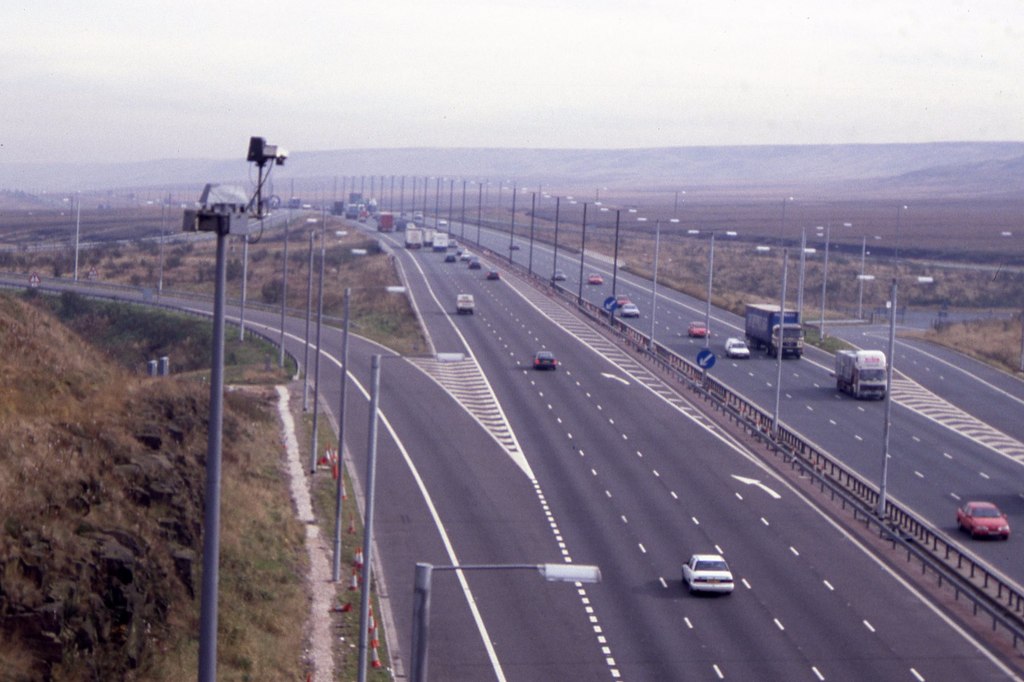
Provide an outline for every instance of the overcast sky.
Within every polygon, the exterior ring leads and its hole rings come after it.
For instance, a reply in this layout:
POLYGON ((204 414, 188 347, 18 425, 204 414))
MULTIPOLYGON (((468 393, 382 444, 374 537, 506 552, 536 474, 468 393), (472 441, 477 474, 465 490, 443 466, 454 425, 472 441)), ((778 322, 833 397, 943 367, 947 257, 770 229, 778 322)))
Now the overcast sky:
POLYGON ((260 135, 295 152, 368 147, 478 147, 609 148, 718 145, 1024 140, 1024 3, 1020 0, 890 0, 769 2, 749 0, 521 0, 393 0, 350 2, 266 1, 6 0, 0 30, 0 162, 244 157, 250 135, 260 135))

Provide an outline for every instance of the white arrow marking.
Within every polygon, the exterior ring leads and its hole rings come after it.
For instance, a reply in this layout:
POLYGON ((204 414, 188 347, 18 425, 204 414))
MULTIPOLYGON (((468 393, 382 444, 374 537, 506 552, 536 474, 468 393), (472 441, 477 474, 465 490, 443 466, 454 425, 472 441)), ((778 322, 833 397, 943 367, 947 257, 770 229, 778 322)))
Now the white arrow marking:
POLYGON ((618 376, 611 374, 602 372, 601 375, 606 378, 615 380, 620 382, 625 385, 629 385, 628 381, 618 376))
POLYGON ((758 480, 734 475, 732 475, 733 478, 747 485, 753 485, 762 489, 774 499, 781 499, 781 495, 776 492, 758 480))

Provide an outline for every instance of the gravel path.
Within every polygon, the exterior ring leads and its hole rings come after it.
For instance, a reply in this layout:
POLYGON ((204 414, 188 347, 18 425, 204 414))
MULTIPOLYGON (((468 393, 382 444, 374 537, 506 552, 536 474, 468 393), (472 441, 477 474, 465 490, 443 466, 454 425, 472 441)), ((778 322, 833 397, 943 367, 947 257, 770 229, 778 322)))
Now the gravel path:
POLYGON ((290 395, 286 387, 278 386, 278 410, 282 425, 284 443, 286 450, 291 489, 297 517, 306 527, 306 547, 310 560, 309 589, 311 596, 309 624, 309 649, 305 655, 313 673, 313 679, 326 682, 334 679, 334 664, 331 646, 331 621, 329 613, 335 596, 335 587, 331 579, 331 568, 326 545, 315 522, 306 471, 301 462, 294 421, 289 405, 290 395))

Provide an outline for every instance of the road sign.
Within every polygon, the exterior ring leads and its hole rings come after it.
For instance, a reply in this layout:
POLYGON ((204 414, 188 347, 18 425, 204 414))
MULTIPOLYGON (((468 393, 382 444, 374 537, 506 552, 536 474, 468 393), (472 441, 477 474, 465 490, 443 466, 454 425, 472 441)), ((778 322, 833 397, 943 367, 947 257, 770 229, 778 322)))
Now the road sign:
POLYGON ((702 369, 707 370, 711 369, 714 365, 716 361, 716 356, 710 349, 704 348, 698 352, 696 359, 697 363, 702 369))
POLYGON ((604 300, 603 305, 604 310, 608 312, 612 312, 618 307, 614 296, 610 296, 604 300))

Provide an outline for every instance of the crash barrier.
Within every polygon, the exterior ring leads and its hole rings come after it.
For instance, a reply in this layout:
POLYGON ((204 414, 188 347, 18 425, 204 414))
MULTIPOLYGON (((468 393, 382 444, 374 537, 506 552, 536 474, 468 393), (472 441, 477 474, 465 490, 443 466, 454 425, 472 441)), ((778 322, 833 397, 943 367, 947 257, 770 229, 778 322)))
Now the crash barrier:
POLYGON ((576 308, 596 325, 612 331, 624 345, 644 355, 665 374, 701 397, 713 409, 723 414, 791 466, 799 470, 845 509, 851 510, 855 520, 878 532, 880 537, 906 552, 907 561, 918 561, 923 575, 931 575, 941 585, 950 584, 957 600, 962 596, 970 602, 974 614, 991 619, 992 629, 1005 629, 1015 648, 1024 641, 1024 590, 995 571, 931 525, 891 499, 886 499, 885 512, 881 517, 876 513, 879 495, 877 487, 817 446, 780 423, 775 430, 772 415, 734 391, 692 362, 658 342, 652 344, 649 336, 617 318, 609 319, 609 313, 599 306, 578 297, 578 292, 506 261, 505 265, 525 277, 532 275, 534 282, 576 308))

